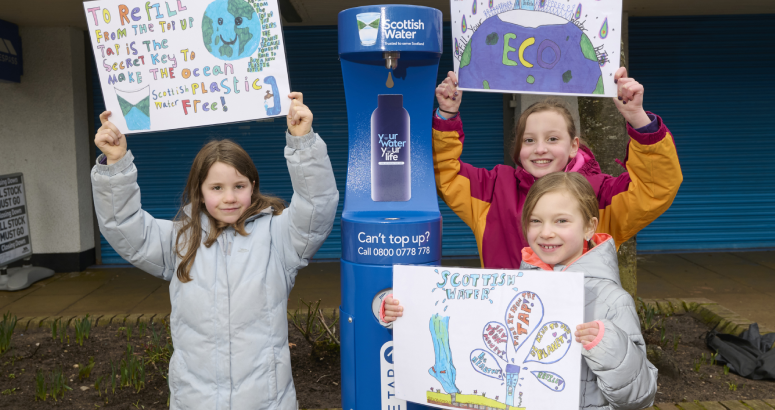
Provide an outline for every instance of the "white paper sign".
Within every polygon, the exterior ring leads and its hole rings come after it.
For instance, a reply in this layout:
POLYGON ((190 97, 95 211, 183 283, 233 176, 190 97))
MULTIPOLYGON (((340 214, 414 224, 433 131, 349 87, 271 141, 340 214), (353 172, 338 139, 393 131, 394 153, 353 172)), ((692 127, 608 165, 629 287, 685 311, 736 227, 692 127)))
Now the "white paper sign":
POLYGON ((32 251, 26 203, 26 198, 22 173, 0 176, 0 266, 5 266, 15 261, 31 256, 32 251))
POLYGON ((193 127, 251 120, 287 114, 290 104, 288 97, 290 90, 277 0, 111 0, 84 2, 84 8, 106 107, 112 114, 110 120, 124 133, 136 133, 193 127))
POLYGON ((620 65, 622 0, 575 0, 571 3, 557 0, 451 0, 454 65, 461 89, 490 92, 507 92, 593 96, 617 96, 613 75, 620 65))
POLYGON ((573 331, 584 319, 584 274, 574 272, 520 271, 417 266, 394 266, 393 293, 404 308, 404 315, 394 323, 394 355, 397 398, 441 408, 462 407, 466 408, 573 409, 579 406, 581 345, 574 340, 573 331))

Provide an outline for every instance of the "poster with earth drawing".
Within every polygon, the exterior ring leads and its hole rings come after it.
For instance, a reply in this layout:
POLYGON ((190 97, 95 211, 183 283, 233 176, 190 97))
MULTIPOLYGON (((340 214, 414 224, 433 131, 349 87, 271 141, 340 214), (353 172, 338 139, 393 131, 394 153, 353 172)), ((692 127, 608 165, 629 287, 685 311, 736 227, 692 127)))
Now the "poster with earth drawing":
POLYGON ((616 97, 617 91, 613 76, 620 63, 622 0, 575 0, 563 2, 559 0, 450 0, 451 5, 454 69, 458 76, 460 88, 473 91, 616 97))
POLYGON ((286 58, 277 0, 107 0, 84 2, 84 10, 106 109, 112 112, 110 119, 123 133, 140 133, 255 120, 287 114, 291 102, 287 97, 290 92, 286 58))
POLYGON ((572 272, 524 271, 413 266, 393 266, 393 293, 404 308, 404 315, 393 323, 395 392, 397 398, 439 408, 519 409, 538 410, 579 408, 581 344, 574 341, 573 331, 584 319, 584 274, 572 272))

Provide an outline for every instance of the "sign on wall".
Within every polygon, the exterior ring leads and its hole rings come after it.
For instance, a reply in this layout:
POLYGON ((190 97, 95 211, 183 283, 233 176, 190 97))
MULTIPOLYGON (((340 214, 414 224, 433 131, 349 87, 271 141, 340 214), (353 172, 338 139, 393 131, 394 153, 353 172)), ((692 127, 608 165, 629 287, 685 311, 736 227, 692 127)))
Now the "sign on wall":
POLYGON ((23 181, 23 174, 17 173, 0 176, 0 266, 6 266, 11 263, 31 256, 32 252, 24 186, 23 181))
POLYGON ((290 104, 287 96, 290 92, 279 10, 276 0, 176 0, 156 1, 132 0, 120 1, 110 0, 83 3, 107 111, 112 111, 111 121, 124 133, 135 133, 192 127, 251 120, 287 114, 290 104))
POLYGON ((562 2, 558 0, 451 0, 454 65, 461 89, 490 92, 512 92, 541 94, 594 95, 614 97, 617 93, 613 75, 620 65, 622 0, 576 0, 572 2, 562 2))
POLYGON ((23 71, 21 38, 19 34, 19 29, 17 25, 6 21, 0 20, 0 81, 16 82, 20 82, 23 71))
POLYGON ((574 340, 573 329, 584 320, 584 274, 572 272, 519 271, 396 265, 393 274, 393 295, 404 306, 404 315, 394 323, 394 356, 397 398, 441 408, 486 408, 573 409, 579 406, 581 345, 574 340))

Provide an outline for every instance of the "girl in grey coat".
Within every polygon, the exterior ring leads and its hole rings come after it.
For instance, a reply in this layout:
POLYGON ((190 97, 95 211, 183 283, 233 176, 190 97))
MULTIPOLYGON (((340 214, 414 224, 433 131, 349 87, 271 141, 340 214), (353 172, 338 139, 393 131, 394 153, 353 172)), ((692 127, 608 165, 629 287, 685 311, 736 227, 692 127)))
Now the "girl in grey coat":
POLYGON ((583 272, 585 277, 585 323, 577 326, 574 338, 583 345, 582 353, 580 409, 643 409, 652 405, 657 389, 657 369, 647 360, 646 349, 633 299, 621 286, 616 249, 613 239, 609 234, 595 234, 599 216, 599 208, 595 193, 589 182, 578 173, 557 172, 539 179, 529 190, 523 209, 522 222, 524 234, 530 246, 522 251, 523 258, 520 269, 548 270, 561 271, 567 270, 583 272))
POLYGON ((297 273, 317 251, 331 231, 338 202, 338 193, 325 143, 311 130, 312 114, 303 103, 301 93, 291 93, 292 104, 288 116, 285 155, 294 190, 291 204, 286 208, 281 200, 260 194, 256 168, 246 151, 231 141, 215 141, 207 144, 194 160, 185 192, 185 204, 175 221, 158 220, 142 210, 135 166, 125 138, 108 119, 110 112, 101 114, 102 125, 95 137, 95 143, 103 152, 91 173, 95 207, 101 233, 121 256, 142 270, 169 281, 172 310, 170 323, 175 350, 169 365, 170 409, 296 409, 296 394, 292 378, 286 319, 287 301, 297 273))
MULTIPOLYGON (((645 344, 632 297, 621 287, 615 243, 609 234, 595 234, 599 218, 598 200, 590 183, 579 173, 556 172, 541 178, 529 189, 522 212, 522 228, 530 247, 522 250, 521 270, 576 271, 585 273, 585 323, 577 326, 574 339, 583 344, 579 408, 585 410, 623 409, 632 410, 643 409, 652 406, 657 388, 657 369, 647 360, 645 344)), ((383 320, 390 323, 403 315, 403 309, 398 300, 385 297, 383 320)))

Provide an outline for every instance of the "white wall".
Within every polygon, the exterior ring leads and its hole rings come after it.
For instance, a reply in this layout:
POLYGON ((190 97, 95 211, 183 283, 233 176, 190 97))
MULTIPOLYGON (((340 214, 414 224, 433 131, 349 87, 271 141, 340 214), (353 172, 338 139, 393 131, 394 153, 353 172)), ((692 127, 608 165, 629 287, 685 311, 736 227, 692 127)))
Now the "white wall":
POLYGON ((95 247, 90 177, 89 145, 92 138, 88 134, 87 96, 83 31, 70 27, 54 28, 23 27, 19 30, 22 38, 24 72, 21 83, 0 83, 0 175, 17 172, 24 174, 32 243, 34 253, 78 253, 95 247))

